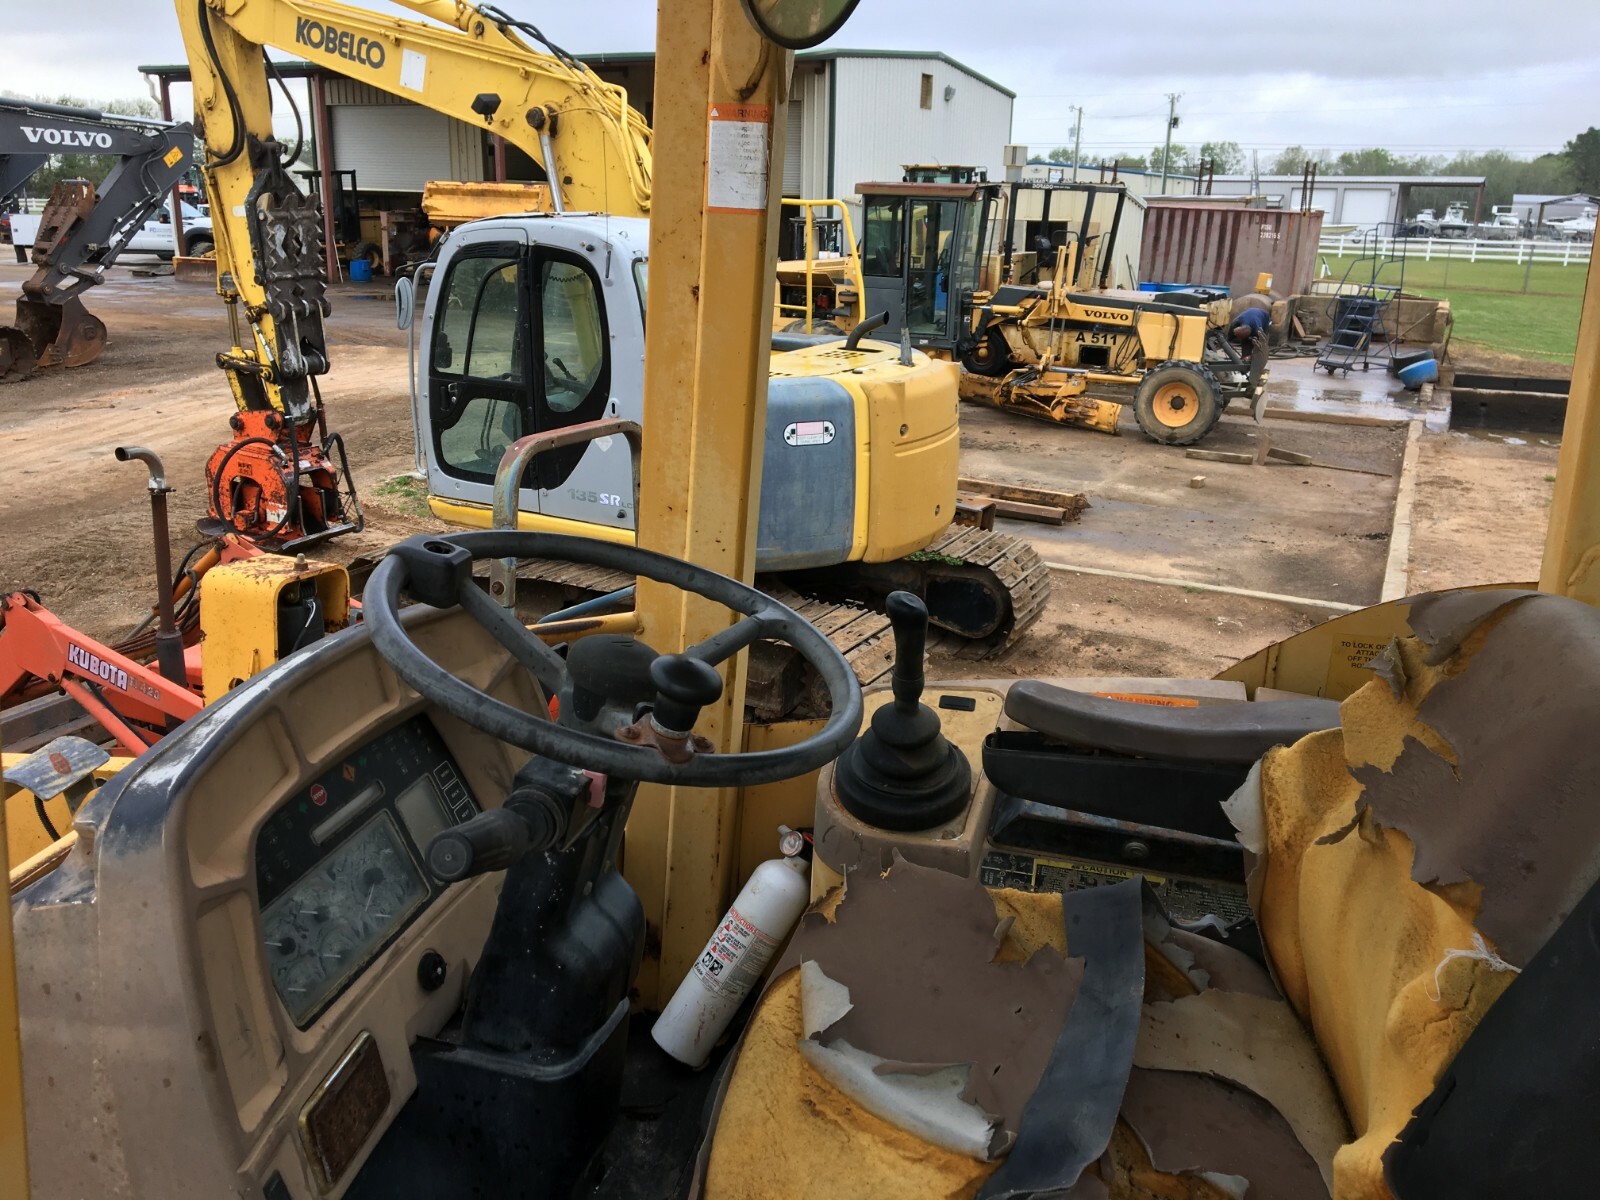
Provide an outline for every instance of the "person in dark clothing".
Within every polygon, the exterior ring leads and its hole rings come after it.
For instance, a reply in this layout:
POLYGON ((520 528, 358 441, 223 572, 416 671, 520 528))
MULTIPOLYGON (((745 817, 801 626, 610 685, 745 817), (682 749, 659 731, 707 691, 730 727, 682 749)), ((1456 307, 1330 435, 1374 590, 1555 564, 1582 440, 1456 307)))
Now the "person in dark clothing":
POLYGON ((1265 341, 1270 322, 1269 312, 1259 308, 1250 308, 1241 312, 1233 321, 1231 328, 1231 338, 1245 346, 1249 346, 1258 338, 1265 341))

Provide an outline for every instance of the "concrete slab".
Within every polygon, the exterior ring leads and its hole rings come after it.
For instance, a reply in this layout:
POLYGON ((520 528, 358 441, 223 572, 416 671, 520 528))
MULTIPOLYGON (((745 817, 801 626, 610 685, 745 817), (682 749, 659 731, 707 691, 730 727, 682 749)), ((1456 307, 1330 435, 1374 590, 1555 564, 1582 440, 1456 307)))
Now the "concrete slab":
POLYGON ((1406 427, 1365 427, 1268 419, 1262 427, 1242 413, 1226 415, 1204 444, 1212 449, 1253 453, 1263 434, 1276 446, 1311 454, 1316 461, 1387 473, 1367 474, 1275 463, 1260 466, 1204 463, 1205 486, 1190 486, 1198 465, 1179 449, 1147 440, 1125 409, 1118 437, 1032 421, 973 403, 962 407, 962 474, 1087 494, 1092 507, 1076 522, 1058 527, 999 521, 996 526, 1029 538, 1048 561, 1353 604, 1375 603, 1381 591, 1398 476, 1406 439, 1406 427))
POLYGON ((1330 376, 1327 371, 1316 367, 1314 356, 1298 358, 1274 358, 1271 363, 1267 388, 1268 414, 1278 409, 1310 415, 1356 416, 1404 421, 1421 418, 1430 431, 1441 432, 1449 427, 1449 406, 1447 394, 1438 391, 1430 404, 1421 394, 1407 391, 1399 381, 1376 363, 1365 372, 1358 368, 1330 376))

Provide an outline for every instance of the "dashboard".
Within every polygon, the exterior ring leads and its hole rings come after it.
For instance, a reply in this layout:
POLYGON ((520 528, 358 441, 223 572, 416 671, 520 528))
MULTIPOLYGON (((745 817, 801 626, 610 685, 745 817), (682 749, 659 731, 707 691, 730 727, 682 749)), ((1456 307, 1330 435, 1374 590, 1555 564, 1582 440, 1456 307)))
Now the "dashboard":
MULTIPOLYGON (((437 831, 502 803, 527 755, 429 705, 397 679, 359 625, 310 647, 233 689, 115 777, 73 815, 78 841, 58 867, 13 898, 30 1143, 44 1149, 32 1178, 36 1197, 222 1195, 338 1200, 417 1085, 411 1045, 441 1032, 457 1014, 495 914, 502 878, 491 874, 441 889, 426 872, 424 850, 437 831)), ((543 712, 547 702, 531 676, 467 614, 416 605, 401 615, 418 647, 458 678, 527 713, 543 712)))
POLYGON ((352 750, 269 816, 256 840, 255 867, 262 941, 272 983, 296 1027, 304 1030, 443 890, 424 870, 426 846, 440 830, 474 816, 480 809, 437 730, 426 716, 418 715, 352 750))

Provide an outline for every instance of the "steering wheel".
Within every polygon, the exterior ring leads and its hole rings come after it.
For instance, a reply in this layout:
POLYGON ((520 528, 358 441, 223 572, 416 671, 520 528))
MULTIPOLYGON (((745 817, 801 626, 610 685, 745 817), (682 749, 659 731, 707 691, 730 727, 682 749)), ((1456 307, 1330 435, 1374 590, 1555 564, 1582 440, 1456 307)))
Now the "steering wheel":
POLYGON ((423 534, 396 545, 375 570, 364 593, 364 619, 378 652, 404 681, 437 706, 491 736, 570 766, 605 773, 613 778, 698 787, 724 787, 766 783, 802 775, 836 758, 857 735, 864 705, 856 676, 839 650, 807 620, 763 593, 706 568, 651 551, 567 535, 495 530, 439 536, 423 534), (400 594, 441 609, 459 604, 555 696, 569 681, 567 663, 473 581, 472 563, 495 558, 537 558, 605 567, 650 579, 726 606, 744 618, 681 654, 663 654, 652 663, 649 674, 657 693, 652 719, 656 731, 688 742, 699 711, 719 698, 723 687, 713 667, 759 639, 781 640, 794 648, 820 676, 829 696, 832 713, 819 731, 795 745, 757 752, 695 754, 680 762, 670 761, 661 750, 571 728, 507 704, 458 679, 422 652, 404 631, 398 613, 400 594))

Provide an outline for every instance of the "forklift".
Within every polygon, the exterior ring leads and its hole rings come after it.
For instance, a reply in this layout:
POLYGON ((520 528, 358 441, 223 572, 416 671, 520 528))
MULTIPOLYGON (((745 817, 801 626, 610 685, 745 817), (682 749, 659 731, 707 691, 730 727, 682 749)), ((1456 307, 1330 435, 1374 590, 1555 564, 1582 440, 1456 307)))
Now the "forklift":
MULTIPOLYGON (((1311 629, 1227 673, 1248 697, 1202 704, 1203 680, 1104 695, 1109 681, 925 680, 926 616, 913 596, 894 598, 894 681, 867 696, 819 628, 752 587, 774 213, 708 210, 701 178, 692 172, 656 192, 652 289, 703 288, 703 308, 657 302, 648 337, 650 426, 680 433, 645 445, 640 547, 509 529, 414 537, 390 551, 367 586, 362 623, 290 656, 211 705, 80 803, 66 856, 18 890, 0 934, 0 1170, 7 1195, 266 1197, 1010 1197, 1440 1197, 1586 1194, 1600 1039, 1592 997, 1600 900, 1593 724, 1600 710, 1599 426, 1600 342, 1582 340, 1540 592, 1490 587, 1389 603, 1311 629), (540 633, 474 582, 474 562, 550 558, 638 574, 637 610, 540 633), (786 638, 827 683, 829 716, 740 744, 746 648, 758 637, 786 638), (664 1048, 658 1019, 686 989, 738 1018, 688 1059, 664 1048), (786 919, 748 884, 747 842, 808 885, 786 919)), ((784 47, 828 38, 850 12, 702 0, 659 29, 657 119, 668 161, 703 161, 707 104, 783 108, 784 47)), ((501 472, 510 499, 527 464, 518 451, 501 472)))

